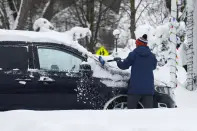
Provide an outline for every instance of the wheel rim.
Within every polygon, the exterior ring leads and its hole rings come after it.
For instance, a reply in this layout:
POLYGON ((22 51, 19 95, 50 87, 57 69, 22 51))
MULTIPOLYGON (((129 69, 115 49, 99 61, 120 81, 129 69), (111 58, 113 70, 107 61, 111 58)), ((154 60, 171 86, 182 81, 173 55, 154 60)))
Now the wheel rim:
POLYGON ((117 103, 115 104, 113 109, 115 110, 118 109, 127 109, 127 102, 119 102, 121 103, 117 103))

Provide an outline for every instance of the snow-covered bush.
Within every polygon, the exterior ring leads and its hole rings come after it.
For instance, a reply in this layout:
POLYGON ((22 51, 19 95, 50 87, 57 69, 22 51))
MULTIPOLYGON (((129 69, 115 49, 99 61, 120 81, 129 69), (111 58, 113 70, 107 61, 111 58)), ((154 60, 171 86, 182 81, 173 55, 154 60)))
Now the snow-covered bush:
POLYGON ((45 32, 49 31, 54 30, 54 26, 46 19, 44 18, 40 18, 38 19, 34 22, 33 27, 34 31, 41 32, 45 32))
POLYGON ((69 34, 73 36, 73 40, 77 40, 83 38, 87 36, 88 37, 90 37, 92 34, 89 28, 77 27, 73 27, 72 29, 68 31, 69 34))
MULTIPOLYGON (((154 28, 167 22, 168 22, 169 18, 169 12, 167 8, 166 7, 166 1, 164 0, 156 0, 158 1, 152 0, 146 0, 142 1, 140 0, 136 0, 135 2, 135 6, 137 6, 140 2, 140 4, 136 12, 136 27, 138 28, 139 26, 146 25, 152 25, 148 27, 154 27, 154 28)), ((130 27, 133 25, 130 25, 131 15, 129 11, 130 11, 130 1, 126 0, 122 0, 124 1, 122 2, 119 15, 120 15, 120 19, 117 27, 121 32, 120 37, 119 44, 124 45, 128 42, 128 39, 130 39, 130 27)), ((136 33, 135 32, 136 38, 139 38, 141 36, 136 35, 136 33)), ((144 32, 144 29, 143 30, 144 32)))
POLYGON ((129 39, 127 44, 125 48, 130 49, 128 50, 133 51, 136 47, 136 40, 132 39, 129 39))
MULTIPOLYGON (((169 23, 165 23, 165 24, 158 26, 155 28, 147 24, 138 26, 136 29, 135 33, 137 38, 142 36, 143 34, 147 34, 148 36, 148 44, 153 53, 156 55, 158 62, 158 64, 159 66, 163 66, 167 63, 169 59, 170 49, 170 40, 169 42, 170 37, 169 28, 170 30, 170 25, 169 23)), ((178 27, 177 30, 177 44, 179 45, 186 44, 184 43, 185 33, 185 24, 184 22, 180 22, 178 27)))

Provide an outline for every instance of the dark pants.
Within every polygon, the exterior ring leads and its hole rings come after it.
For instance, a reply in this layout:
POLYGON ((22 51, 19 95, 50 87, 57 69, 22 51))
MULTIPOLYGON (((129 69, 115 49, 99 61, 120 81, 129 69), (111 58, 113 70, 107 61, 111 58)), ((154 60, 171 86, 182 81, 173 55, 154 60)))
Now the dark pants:
POLYGON ((136 109, 139 101, 140 102, 141 102, 144 108, 153 108, 153 96, 151 95, 128 95, 127 104, 128 109, 136 109))
POLYGON ((186 71, 187 73, 187 65, 184 65, 183 67, 186 71))

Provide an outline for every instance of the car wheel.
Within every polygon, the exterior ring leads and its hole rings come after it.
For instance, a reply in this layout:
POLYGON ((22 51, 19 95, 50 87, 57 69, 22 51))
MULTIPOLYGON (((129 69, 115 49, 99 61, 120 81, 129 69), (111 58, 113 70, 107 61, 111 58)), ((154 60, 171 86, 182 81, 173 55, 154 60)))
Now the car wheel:
MULTIPOLYGON (((128 109, 127 106, 127 95, 119 95, 111 99, 105 104, 104 109, 105 110, 112 109, 116 110, 117 109, 128 109)), ((137 109, 142 109, 143 107, 143 106, 139 101, 138 107, 137 105, 137 109)))

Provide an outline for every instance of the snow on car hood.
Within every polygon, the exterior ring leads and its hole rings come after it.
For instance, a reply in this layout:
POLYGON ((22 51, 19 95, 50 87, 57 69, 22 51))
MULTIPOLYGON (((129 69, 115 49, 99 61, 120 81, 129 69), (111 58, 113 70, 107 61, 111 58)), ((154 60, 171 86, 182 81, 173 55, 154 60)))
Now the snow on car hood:
MULTIPOLYGON (((100 78, 101 78, 101 82, 109 87, 127 87, 129 78, 130 77, 130 73, 128 71, 124 71, 118 68, 114 61, 113 64, 106 63, 104 64, 106 65, 102 66, 98 59, 99 56, 91 54, 89 54, 88 57, 88 62, 84 62, 84 64, 88 64, 91 65, 91 69, 93 70, 93 77, 100 78)), ((104 57, 105 60, 110 59, 105 57, 104 57)))

